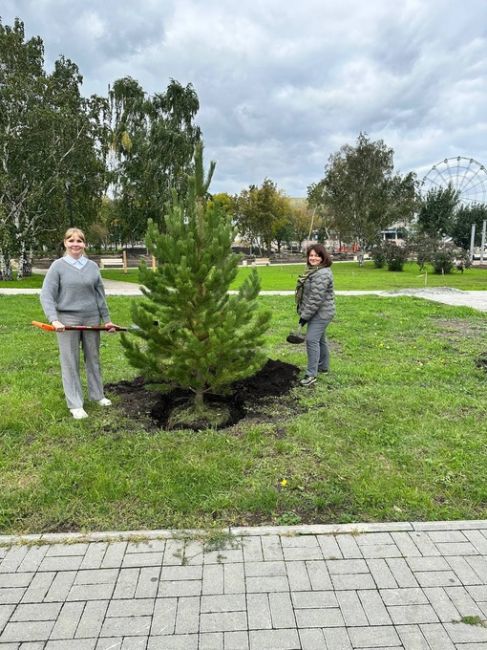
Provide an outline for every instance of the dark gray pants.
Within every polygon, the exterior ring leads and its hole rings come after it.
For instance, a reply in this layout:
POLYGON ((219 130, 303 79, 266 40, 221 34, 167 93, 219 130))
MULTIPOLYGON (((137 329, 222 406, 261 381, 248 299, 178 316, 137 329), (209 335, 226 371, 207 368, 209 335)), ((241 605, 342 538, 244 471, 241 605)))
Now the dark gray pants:
POLYGON ((329 351, 326 338, 326 328, 332 320, 322 318, 318 316, 314 316, 308 323, 307 328, 306 341, 307 355, 308 361, 307 365, 306 376, 312 376, 316 377, 319 371, 329 371, 329 351))
POLYGON ((60 355, 62 379, 68 409, 83 408, 83 396, 80 377, 80 347, 83 351, 87 375, 88 390, 90 399, 98 401, 104 397, 99 357, 100 331, 66 331, 57 333, 60 355))

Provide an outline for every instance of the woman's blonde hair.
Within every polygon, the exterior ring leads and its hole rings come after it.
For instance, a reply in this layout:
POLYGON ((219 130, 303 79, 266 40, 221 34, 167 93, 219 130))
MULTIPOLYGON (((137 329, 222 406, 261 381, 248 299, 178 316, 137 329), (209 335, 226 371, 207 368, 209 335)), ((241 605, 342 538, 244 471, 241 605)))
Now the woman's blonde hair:
POLYGON ((84 233, 81 229, 74 227, 70 227, 65 233, 64 237, 64 241, 65 241, 71 237, 77 235, 85 244, 86 242, 86 238, 84 233))

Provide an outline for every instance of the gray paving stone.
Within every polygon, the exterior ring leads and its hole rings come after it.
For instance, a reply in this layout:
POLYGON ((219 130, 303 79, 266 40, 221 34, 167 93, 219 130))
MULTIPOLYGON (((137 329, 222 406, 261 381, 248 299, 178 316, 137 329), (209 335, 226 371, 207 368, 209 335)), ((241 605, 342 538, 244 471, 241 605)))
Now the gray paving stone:
POLYGON ((62 604, 60 603, 37 603, 35 604, 21 604, 17 606, 14 613, 11 618, 11 621, 33 621, 54 620, 58 617, 62 604))
POLYGON ((323 634, 323 630, 316 628, 307 628, 298 630, 302 650, 322 650, 326 647, 326 643, 323 634))
POLYGON ((266 630, 260 631, 251 631, 249 635, 250 639, 250 650, 263 650, 264 648, 267 650, 301 650, 301 645, 298 634, 296 630, 274 630, 270 631, 266 630))
POLYGON ((292 628, 296 627, 296 622, 290 595, 289 593, 269 593, 269 602, 273 627, 274 628, 292 628))
POLYGON ((169 637, 149 637, 147 650, 198 650, 199 636, 195 634, 193 635, 181 635, 169 637))
POLYGON ((22 599, 22 603, 31 603, 42 602, 52 585, 56 574, 54 572, 50 573, 43 573, 29 574, 33 576, 28 588, 25 592, 22 599))
POLYGON ((264 560, 264 556, 260 537, 249 537, 242 540, 242 547, 244 560, 247 564, 250 562, 260 562, 264 560))
POLYGON ((93 601, 86 603, 79 623, 74 636, 78 639, 87 638, 98 638, 104 620, 108 605, 108 601, 93 601))
POLYGON ((106 617, 131 617, 152 616, 155 604, 155 599, 141 599, 135 600, 112 600, 109 604, 106 614, 106 617))
POLYGON ((100 633, 100 637, 127 636, 144 636, 149 635, 152 621, 152 616, 136 616, 134 617, 106 618, 103 623, 100 633))
POLYGON ((326 648, 333 648, 333 650, 352 650, 352 647, 348 633, 346 629, 342 627, 335 628, 327 628, 323 629, 323 634, 325 638, 326 644, 326 648))
POLYGON ((380 595, 376 590, 364 590, 356 592, 359 598, 366 615, 367 619, 369 625, 390 625, 392 622, 380 595))
POLYGON ((338 608, 338 601, 334 591, 304 591, 302 592, 293 592, 291 596, 294 608, 297 609, 316 609, 329 607, 334 608, 338 608))
POLYGON ((24 559, 27 554, 29 549, 27 547, 19 546, 14 546, 8 549, 4 557, 0 562, 0 573, 15 573, 24 559))
POLYGON ((41 546, 35 546, 30 548, 22 561, 18 567, 18 571, 23 572, 35 572, 39 567, 42 561, 49 549, 49 546, 45 545, 41 546))
POLYGON ((375 545, 366 545, 361 548, 362 553, 364 558, 368 559, 383 558, 388 558, 401 557, 401 552, 397 546, 393 544, 375 545))
MULTIPOLYGON (((44 597, 44 601, 49 602, 61 602, 66 600, 70 591, 76 575, 76 572, 72 571, 59 571, 54 577, 47 592, 44 597)), ((52 574, 48 573, 48 582, 51 578, 52 574)), ((27 592, 23 601, 27 600, 27 592)), ((31 589, 34 585, 34 579, 31 585, 31 589)), ((42 574, 37 574, 36 577, 38 576, 42 576, 42 574)))
POLYGON ((446 559, 442 557, 436 556, 434 557, 412 557, 407 559, 407 562, 410 568, 413 572, 444 571, 451 569, 446 559))
POLYGON ((245 611, 246 607, 246 600, 244 594, 230 594, 228 595, 203 595, 201 599, 201 612, 206 613, 212 613, 234 611, 245 611))
POLYGON ((249 577, 246 581, 247 593, 260 593, 279 592, 288 591, 289 589, 288 581, 286 576, 270 576, 266 577, 249 577))
MULTIPOLYGON (((146 650, 148 641, 148 637, 126 637, 123 641, 120 650, 146 650)), ((115 648, 112 650, 116 650, 115 648)))
POLYGON ((350 574, 369 573, 368 565, 364 559, 345 559, 341 560, 329 560, 325 562, 330 575, 343 574, 350 574))
POLYGON ((280 537, 276 535, 269 535, 261 538, 262 548, 264 560, 269 561, 277 560, 281 560, 284 558, 281 544, 280 537))
POLYGON ((481 643, 487 645, 487 628, 476 625, 470 625, 463 623, 445 623, 444 627, 448 635, 454 644, 465 643, 481 643))
POLYGON ((203 568, 202 594, 224 594, 224 569, 222 565, 205 565, 203 568))
POLYGON ((247 594, 247 601, 248 630, 263 629, 273 629, 268 594, 247 594))
MULTIPOLYGON (((304 561, 296 561, 294 562, 289 562, 285 563, 289 585, 291 591, 302 591, 311 590, 312 586, 309 577, 306 564, 304 561)), ((331 584, 329 577, 327 577, 328 581, 331 584)))
POLYGON ((7 573, 3 574, 0 574, 0 589, 10 588, 27 587, 29 586, 35 574, 33 573, 7 573))
POLYGON ((169 539, 166 542, 164 554, 164 566, 177 565, 183 565, 184 561, 185 553, 185 545, 184 541, 180 540, 169 539))
MULTIPOLYGON (((328 535, 318 535, 317 540, 320 547, 322 553, 322 557, 327 560, 339 559, 343 558, 343 554, 334 536, 328 535)), ((302 559, 308 559, 307 557, 302 559)))
POLYGON ((389 588, 395 588, 399 586, 385 559, 369 559, 367 563, 368 568, 378 589, 389 588))
POLYGON ((404 558, 390 558, 386 560, 388 566, 392 573, 395 580, 396 580, 398 587, 408 588, 418 586, 418 582, 404 558))
POLYGON ((186 541, 184 548, 184 556, 186 564, 193 565, 200 565, 203 563, 204 549, 203 543, 198 541, 186 541))
POLYGON ((50 572, 55 571, 75 571, 79 569, 83 558, 77 555, 69 556, 47 556, 42 559, 38 571, 46 571, 50 572))
POLYGON ((487 559, 482 557, 467 557, 466 560, 480 578, 484 584, 487 584, 487 559))
POLYGON ((221 633, 205 633, 199 635, 199 650, 224 650, 224 633, 220 632, 221 633))
POLYGON ((286 576, 286 563, 283 561, 272 561, 270 562, 247 562, 245 565, 245 574, 247 577, 266 576, 286 576))
POLYGON ((478 585, 482 583, 481 579, 475 572, 465 558, 456 556, 446 558, 448 564, 463 585, 478 585))
POLYGON ((14 604, 19 603, 22 599, 26 591, 26 588, 4 588, 0 590, 0 605, 9 604, 14 604))
POLYGON ((405 650, 429 650, 430 646, 426 640, 419 626, 415 625, 408 625, 404 626, 396 626, 396 630, 403 644, 405 650))
POLYGON ((466 588, 468 592, 476 602, 487 602, 487 585, 482 585, 480 586, 467 586, 466 588))
POLYGON ((463 616, 474 616, 476 615, 482 617, 483 615, 482 611, 479 609, 469 593, 464 587, 459 587, 449 588, 445 588, 445 592, 452 602, 462 617, 463 616))
POLYGON ((317 546, 315 547, 283 547, 284 558, 286 561, 303 560, 319 560, 323 559, 322 550, 317 546))
POLYGON ((96 644, 96 650, 121 650, 123 639, 122 637, 110 637, 108 638, 99 638, 96 644))
POLYGON ((134 553, 143 553, 143 554, 151 552, 165 552, 166 540, 160 540, 154 539, 152 540, 146 540, 128 543, 125 551, 127 554, 134 553))
POLYGON ((120 569, 112 598, 116 599, 126 599, 135 597, 135 594, 141 569, 139 568, 132 569, 120 569))
POLYGON ((200 617, 200 629, 202 633, 209 632, 239 631, 248 629, 247 622, 247 616, 245 612, 221 612, 219 613, 202 613, 200 617))
POLYGON ((163 599, 157 599, 155 605, 154 609, 150 634, 152 636, 162 636, 173 635, 175 630, 177 610, 177 598, 165 598, 163 599))
POLYGON ((163 560, 163 552, 156 552, 154 553, 139 553, 125 554, 122 561, 122 567, 125 568, 141 567, 154 566, 162 566, 163 560))
POLYGON ((117 569, 99 569, 97 570, 82 570, 78 571, 73 584, 78 585, 113 584, 117 581, 119 572, 117 569))
POLYGON ((159 583, 158 597, 172 597, 193 596, 197 596, 201 595, 201 591, 202 585, 200 580, 192 580, 190 581, 163 581, 159 583))
POLYGON ((421 556, 420 552, 418 548, 413 542, 408 532, 392 532, 391 535, 392 539, 400 551, 402 556, 407 558, 412 557, 421 556))
POLYGON ((306 561, 306 566, 312 589, 321 591, 333 588, 332 587, 332 583, 325 561, 306 561))
POLYGON ((466 542, 467 539, 463 532, 459 530, 442 530, 440 531, 429 531, 427 534, 434 544, 442 543, 457 543, 466 542))
POLYGON ((368 624, 368 620, 356 591, 340 591, 342 592, 337 592, 336 597, 346 626, 363 626, 368 624))
POLYGON ((437 588, 425 588, 424 591, 425 595, 428 599, 440 621, 441 622, 450 622, 453 620, 459 620, 460 616, 459 612, 450 598, 444 588, 439 587, 437 588))
POLYGON ((355 540, 354 536, 347 534, 343 534, 341 535, 337 535, 335 538, 339 548, 342 556, 346 559, 354 559, 363 557, 360 548, 355 540))
POLYGON ((114 584, 90 584, 88 585, 73 585, 69 592, 67 599, 69 601, 81 601, 104 600, 109 599, 112 597, 114 590, 114 584))
POLYGON ((441 554, 446 557, 451 556, 456 556, 460 555, 464 556, 469 555, 478 555, 478 550, 469 542, 464 542, 462 543, 437 543, 436 545, 441 554))
POLYGON ((411 539, 418 549, 422 556, 439 556, 440 554, 439 550, 437 549, 435 545, 429 537, 426 532, 415 532, 409 533, 411 539))
POLYGON ((85 602, 74 602, 72 603, 64 603, 60 613, 56 620, 55 624, 51 633, 51 639, 73 639, 82 614, 85 607, 85 602))
POLYGON ((109 544, 104 557, 102 561, 101 568, 118 568, 122 566, 122 564, 125 552, 127 546, 127 542, 114 542, 109 544))
POLYGON ((179 599, 176 620, 176 634, 182 634, 199 633, 200 602, 200 597, 184 597, 179 599))
MULTIPOLYGON (((97 647, 97 642, 94 638, 92 639, 83 639, 69 640, 65 639, 61 640, 49 640, 45 646, 44 650, 95 650, 97 647)), ((116 647, 112 650, 119 650, 116 647)))
POLYGON ((76 543, 72 544, 53 544, 48 547, 47 557, 59 557, 80 556, 84 556, 87 551, 88 547, 88 543, 76 543))
POLYGON ((2 632, 6 624, 9 620, 16 606, 12 604, 7 605, 0 605, 0 633, 2 632))
POLYGON ((417 580, 421 587, 452 586, 456 585, 458 586, 462 585, 460 581, 453 571, 438 571, 418 572, 414 573, 417 580))
POLYGON ((140 570, 139 578, 135 593, 135 598, 155 598, 158 592, 160 575, 161 569, 158 567, 145 567, 140 570))
POLYGON ((172 581, 183 580, 199 580, 202 578, 203 570, 203 566, 174 566, 164 567, 163 565, 161 573, 161 580, 168 580, 172 581))
POLYGON ((418 588, 405 588, 403 589, 386 589, 380 590, 380 594, 383 601, 386 606, 423 604, 427 604, 428 601, 422 589, 418 588))
POLYGON ((224 570, 223 576, 224 582, 224 593, 228 594, 243 593, 245 589, 244 567, 242 563, 238 564, 225 564, 223 568, 224 570))
POLYGON ((236 632, 227 632, 223 633, 224 639, 224 646, 225 650, 249 650, 249 637, 248 632, 238 631, 236 632))
POLYGON ((349 628, 348 631, 353 647, 354 648, 378 648, 388 646, 397 646, 401 647, 401 642, 393 626, 372 626, 368 627, 359 627, 349 628))
POLYGON ((487 555, 487 538, 483 535, 481 531, 475 530, 465 530, 464 534, 468 541, 474 546, 478 553, 483 555, 487 555))
POLYGON ((375 533, 369 533, 357 535, 356 538, 357 543, 360 548, 367 546, 388 545, 393 543, 393 539, 390 532, 377 532, 375 533))
POLYGON ((95 543, 90 543, 81 563, 80 569, 96 569, 100 568, 108 546, 107 542, 99 542, 95 543))
POLYGON ((333 588, 338 591, 345 590, 373 589, 375 586, 372 576, 369 574, 343 574, 341 575, 335 575, 331 577, 333 586, 333 588))
POLYGON ((340 627, 345 625, 341 611, 337 608, 323 608, 321 609, 296 609, 295 612, 296 621, 299 628, 310 628, 317 627, 321 628, 330 627, 340 627))
POLYGON ((9 622, 5 627, 3 632, 0 636, 0 643, 5 642, 10 642, 15 641, 19 642, 24 641, 47 641, 54 625, 54 621, 34 621, 28 622, 25 621, 21 622, 9 622))
POLYGON ((396 625, 417 624, 426 623, 435 623, 439 621, 438 617, 430 604, 412 604, 414 605, 390 606, 387 609, 392 621, 396 625))
POLYGON ((221 550, 208 552, 204 552, 203 557, 203 564, 218 564, 235 563, 239 563, 243 562, 243 555, 242 548, 237 548, 223 549, 221 550))

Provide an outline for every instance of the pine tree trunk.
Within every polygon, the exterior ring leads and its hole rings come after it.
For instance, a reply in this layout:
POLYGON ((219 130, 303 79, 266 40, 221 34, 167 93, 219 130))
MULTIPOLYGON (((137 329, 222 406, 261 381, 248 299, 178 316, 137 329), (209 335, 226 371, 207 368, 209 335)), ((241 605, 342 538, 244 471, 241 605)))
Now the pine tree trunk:
POLYGON ((203 390, 200 390, 195 392, 194 401, 196 409, 197 410, 203 408, 204 404, 204 394, 203 390))

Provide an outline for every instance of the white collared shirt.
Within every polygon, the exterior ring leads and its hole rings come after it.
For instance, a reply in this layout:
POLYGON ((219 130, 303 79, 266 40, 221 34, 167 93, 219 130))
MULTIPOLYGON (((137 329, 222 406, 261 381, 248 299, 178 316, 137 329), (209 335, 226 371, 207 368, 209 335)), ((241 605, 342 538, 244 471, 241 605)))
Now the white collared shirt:
POLYGON ((84 267, 88 261, 88 260, 83 254, 80 258, 76 259, 69 255, 65 255, 65 260, 70 264, 76 268, 80 269, 84 268, 84 267))

